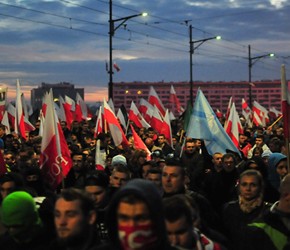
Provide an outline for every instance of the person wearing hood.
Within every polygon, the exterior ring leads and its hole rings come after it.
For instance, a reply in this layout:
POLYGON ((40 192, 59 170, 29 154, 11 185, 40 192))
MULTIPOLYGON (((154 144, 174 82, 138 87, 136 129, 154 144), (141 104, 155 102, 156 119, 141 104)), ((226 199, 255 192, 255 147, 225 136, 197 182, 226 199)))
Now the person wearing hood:
POLYGON ((280 183, 284 176, 286 176, 288 172, 287 165, 287 158, 288 157, 283 154, 279 153, 273 153, 269 156, 268 163, 268 170, 268 187, 266 187, 265 192, 265 200, 270 202, 274 202, 278 200, 279 198, 279 189, 280 183))
POLYGON ((104 249, 108 250, 112 249, 117 250, 147 250, 176 249, 170 246, 167 236, 164 218, 162 212, 163 210, 162 199, 156 186, 151 181, 140 179, 133 179, 124 186, 119 189, 111 201, 107 214, 107 223, 109 239, 109 242, 98 248, 98 250, 104 249))

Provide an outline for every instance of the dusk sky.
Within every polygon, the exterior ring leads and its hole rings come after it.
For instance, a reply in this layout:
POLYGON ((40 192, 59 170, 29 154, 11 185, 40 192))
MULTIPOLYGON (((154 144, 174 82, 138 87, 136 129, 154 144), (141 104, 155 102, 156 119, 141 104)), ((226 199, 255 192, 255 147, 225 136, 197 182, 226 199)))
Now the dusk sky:
MULTIPOLYGON (((117 30, 113 39, 113 60, 122 70, 114 73, 114 82, 146 81, 189 81, 189 24, 193 26, 193 41, 218 35, 222 36, 222 40, 210 40, 200 46, 193 55, 193 79, 207 81, 248 81, 248 45, 251 45, 252 57, 275 52, 275 58, 264 58, 255 62, 252 69, 252 80, 280 79, 280 66, 285 63, 289 80, 290 48, 290 0, 183 0, 113 0, 113 20, 147 11, 148 17, 137 17, 129 20, 117 30)), ((0 0, 0 59, 0 86, 8 86, 8 97, 12 98, 16 85, 16 79, 20 80, 21 87, 24 92, 29 91, 44 82, 49 83, 69 82, 80 88, 85 87, 85 101, 100 101, 107 93, 108 76, 105 65, 109 58, 109 24, 109 0, 4 0, 0 0)))

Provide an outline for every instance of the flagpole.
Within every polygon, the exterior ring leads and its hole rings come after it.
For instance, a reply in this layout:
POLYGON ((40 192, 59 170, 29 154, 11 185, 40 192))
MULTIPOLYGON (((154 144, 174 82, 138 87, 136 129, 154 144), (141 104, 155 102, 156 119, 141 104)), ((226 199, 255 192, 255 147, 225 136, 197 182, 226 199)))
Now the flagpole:
POLYGON ((282 119, 283 115, 279 116, 268 128, 269 130, 271 128, 278 122, 282 119))

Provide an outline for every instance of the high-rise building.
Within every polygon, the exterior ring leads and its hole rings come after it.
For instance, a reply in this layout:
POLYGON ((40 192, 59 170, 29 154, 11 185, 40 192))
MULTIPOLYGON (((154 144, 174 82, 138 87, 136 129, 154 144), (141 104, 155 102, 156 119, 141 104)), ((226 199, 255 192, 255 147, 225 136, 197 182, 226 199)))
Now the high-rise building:
MULTIPOLYGON (((128 110, 132 100, 138 105, 141 98, 148 100, 148 97, 150 86, 153 86, 166 108, 172 109, 172 105, 169 100, 171 84, 173 86, 182 106, 185 108, 190 98, 190 86, 188 82, 122 82, 118 83, 114 83, 113 94, 115 108, 119 108, 123 103, 128 110)), ((193 94, 194 100, 198 89, 200 87, 213 109, 218 109, 223 112, 226 111, 230 97, 232 97, 238 111, 241 112, 241 107, 242 97, 249 103, 249 87, 248 82, 204 82, 198 81, 194 83, 193 94)), ((279 110, 281 110, 281 84, 280 80, 270 81, 259 81, 253 82, 251 89, 252 89, 252 100, 258 102, 266 108, 274 107, 279 110)))
POLYGON ((33 108, 33 110, 40 109, 41 107, 44 95, 50 91, 51 88, 53 91, 53 98, 56 99, 60 97, 61 95, 64 99, 65 95, 73 99, 74 100, 76 100, 76 95, 78 92, 84 101, 84 88, 76 88, 73 84, 65 82, 55 84, 41 83, 41 86, 38 87, 31 90, 31 104, 33 108))

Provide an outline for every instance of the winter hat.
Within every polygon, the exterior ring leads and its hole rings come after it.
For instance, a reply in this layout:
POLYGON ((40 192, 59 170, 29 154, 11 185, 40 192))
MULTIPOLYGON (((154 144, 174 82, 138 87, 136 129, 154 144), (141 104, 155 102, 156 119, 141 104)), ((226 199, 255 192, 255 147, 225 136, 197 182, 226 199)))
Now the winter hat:
POLYGON ((3 200, 2 204, 1 213, 1 217, 2 223, 6 226, 12 226, 17 225, 26 227, 41 223, 37 210, 35 202, 32 196, 26 192, 22 191, 17 191, 10 194, 3 200))
POLYGON ((117 155, 113 157, 112 160, 112 166, 119 164, 125 166, 127 166, 127 162, 126 158, 122 155, 117 155))
POLYGON ((269 150, 265 150, 265 152, 264 150, 261 156, 262 158, 267 157, 268 157, 273 153, 269 150))

